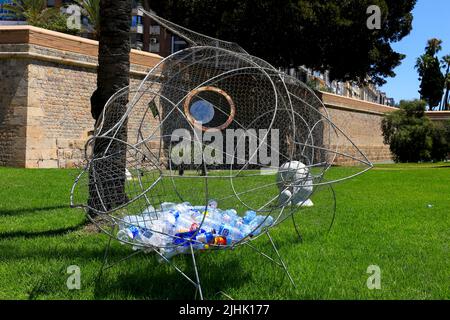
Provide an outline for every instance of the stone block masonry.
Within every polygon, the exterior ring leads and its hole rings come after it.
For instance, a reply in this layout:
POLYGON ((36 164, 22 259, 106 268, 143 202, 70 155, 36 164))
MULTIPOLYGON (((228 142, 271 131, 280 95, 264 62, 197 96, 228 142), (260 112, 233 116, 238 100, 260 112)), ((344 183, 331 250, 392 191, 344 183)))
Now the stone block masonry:
MULTIPOLYGON (((96 87, 96 75, 98 42, 29 26, 15 26, 13 27, 0 27, 0 166, 35 168, 68 168, 79 166, 84 158, 84 146, 94 125, 90 110, 90 98, 96 87)), ((131 75, 130 86, 133 91, 153 66, 163 59, 156 55, 132 50, 131 56, 131 75)), ((156 122, 148 125, 157 126, 156 122)))

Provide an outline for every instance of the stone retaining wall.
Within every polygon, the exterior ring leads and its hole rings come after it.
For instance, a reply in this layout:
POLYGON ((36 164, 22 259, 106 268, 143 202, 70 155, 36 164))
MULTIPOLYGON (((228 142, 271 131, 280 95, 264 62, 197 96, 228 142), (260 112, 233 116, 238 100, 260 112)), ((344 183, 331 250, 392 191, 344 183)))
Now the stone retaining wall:
MULTIPOLYGON (((94 123, 90 111, 90 98, 96 87, 97 57, 98 44, 94 41, 62 34, 28 26, 0 27, 0 165, 33 168, 64 168, 78 166, 84 157, 84 147, 94 123)), ((132 91, 142 81, 149 69, 162 60, 159 56, 133 50, 131 56, 131 77, 130 86, 132 91)))

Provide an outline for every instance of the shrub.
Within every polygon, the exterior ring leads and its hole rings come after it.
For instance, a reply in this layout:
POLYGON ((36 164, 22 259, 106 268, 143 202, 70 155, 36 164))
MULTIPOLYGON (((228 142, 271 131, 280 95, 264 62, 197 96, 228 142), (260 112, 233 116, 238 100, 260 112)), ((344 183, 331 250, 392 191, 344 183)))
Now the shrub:
POLYGON ((433 141, 432 155, 432 160, 437 161, 441 161, 445 160, 448 156, 450 151, 450 121, 447 123, 438 123, 434 124, 433 137, 432 135, 433 141))
POLYGON ((382 129, 385 143, 390 145, 390 149, 394 156, 394 161, 399 162, 440 161, 445 159, 450 151, 450 122, 447 124, 435 124, 426 116, 425 112, 426 102, 419 100, 412 101, 401 101, 399 110, 385 116, 382 122, 382 129))

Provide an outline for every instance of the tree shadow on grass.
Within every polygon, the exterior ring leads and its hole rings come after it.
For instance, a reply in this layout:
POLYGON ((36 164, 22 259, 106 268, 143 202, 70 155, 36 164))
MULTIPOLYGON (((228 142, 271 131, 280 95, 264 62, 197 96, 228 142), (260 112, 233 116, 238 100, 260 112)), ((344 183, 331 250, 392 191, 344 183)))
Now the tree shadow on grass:
POLYGON ((57 206, 53 206, 34 208, 22 208, 11 210, 0 210, 0 217, 6 217, 22 215, 40 212, 43 211, 54 211, 62 209, 70 209, 71 207, 67 205, 55 205, 57 206))
MULTIPOLYGON (((105 270, 103 274, 94 284, 94 299, 110 299, 127 297, 133 299, 172 300, 193 300, 195 296, 195 287, 185 278, 168 264, 158 262, 155 255, 142 255, 122 263, 128 263, 127 267, 114 275, 111 269, 105 270)), ((249 270, 244 270, 236 257, 224 261, 212 259, 208 256, 196 255, 197 265, 203 293, 205 299, 215 299, 220 298, 218 292, 239 288, 252 279, 249 270)), ((192 263, 191 255, 176 257, 174 261, 186 275, 195 281, 195 272, 192 263)))
POLYGON ((24 231, 14 231, 12 232, 0 233, 0 240, 3 240, 13 238, 25 238, 46 237, 50 237, 61 236, 71 232, 77 231, 81 229, 85 224, 84 220, 83 222, 75 226, 65 228, 61 228, 53 230, 37 231, 30 231, 32 232, 24 231))
MULTIPOLYGON (((61 239, 62 244, 56 246, 54 242, 47 246, 33 246, 24 250, 18 250, 14 243, 3 243, 1 247, 2 258, 11 263, 25 259, 32 261, 38 258, 38 266, 47 263, 53 267, 45 273, 39 272, 40 276, 29 293, 29 298, 34 299, 44 296, 61 295, 66 298, 81 298, 76 294, 66 290, 65 283, 67 276, 65 269, 70 265, 79 265, 83 273, 82 286, 93 293, 93 299, 137 299, 174 300, 193 300, 195 296, 195 287, 169 265, 158 261, 156 254, 139 254, 112 267, 103 271, 102 276, 98 277, 103 259, 107 236, 99 235, 79 245, 74 245, 73 238, 61 239)), ((278 291, 287 280, 282 271, 248 248, 242 248, 235 251, 207 252, 196 254, 198 269, 205 299, 228 299, 218 292, 224 292, 228 294, 239 291, 243 287, 254 286, 254 291, 263 290, 261 294, 267 294, 267 285, 273 290, 278 291), (259 287, 256 281, 270 274, 270 278, 265 278, 263 287, 259 287), (277 273, 272 272, 269 268, 273 269, 277 273)), ((191 256, 177 256, 172 261, 194 281, 195 275, 191 256)), ((129 246, 125 246, 115 243, 111 248, 109 258, 110 262, 118 261, 133 252, 129 246)), ((270 249, 270 245, 261 243, 263 249, 270 249)))

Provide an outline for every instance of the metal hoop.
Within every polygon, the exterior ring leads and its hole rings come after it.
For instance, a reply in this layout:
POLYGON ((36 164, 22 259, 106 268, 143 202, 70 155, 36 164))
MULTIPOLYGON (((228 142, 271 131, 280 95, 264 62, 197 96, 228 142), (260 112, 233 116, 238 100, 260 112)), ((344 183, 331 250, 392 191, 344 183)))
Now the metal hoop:
POLYGON ((230 95, 229 95, 223 90, 216 87, 210 86, 205 86, 192 90, 187 96, 184 105, 184 111, 187 118, 190 123, 197 128, 205 132, 208 131, 212 132, 217 131, 221 131, 225 129, 230 126, 233 121, 236 114, 236 108, 233 100, 230 95), (190 111, 190 106, 192 99, 200 93, 208 91, 213 92, 220 94, 227 100, 230 108, 230 114, 226 122, 221 125, 221 126, 209 128, 199 124, 199 123, 192 115, 190 111))

